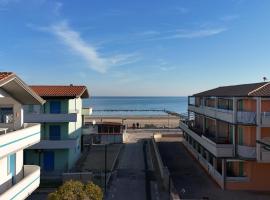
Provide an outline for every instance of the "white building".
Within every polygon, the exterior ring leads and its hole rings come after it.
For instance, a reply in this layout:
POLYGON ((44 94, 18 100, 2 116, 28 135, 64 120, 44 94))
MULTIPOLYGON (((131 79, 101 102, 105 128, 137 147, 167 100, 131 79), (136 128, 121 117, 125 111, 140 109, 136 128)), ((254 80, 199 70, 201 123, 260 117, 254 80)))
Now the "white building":
POLYGON ((24 123, 23 114, 23 109, 22 105, 31 104, 43 104, 45 101, 40 97, 19 78, 14 73, 6 72, 0 72, 0 170, 0 200, 18 200, 27 198, 39 185, 40 181, 40 170, 39 166, 31 165, 24 165, 23 160, 23 153, 24 149, 40 141, 40 124, 28 124, 24 123))

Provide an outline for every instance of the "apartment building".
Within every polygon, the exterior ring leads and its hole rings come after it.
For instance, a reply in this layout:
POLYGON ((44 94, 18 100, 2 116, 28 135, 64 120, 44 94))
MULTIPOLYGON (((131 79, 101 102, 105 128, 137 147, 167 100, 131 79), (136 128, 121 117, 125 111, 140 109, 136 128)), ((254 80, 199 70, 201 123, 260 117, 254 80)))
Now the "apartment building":
POLYGON ((184 134, 184 145, 199 162, 202 166, 221 187, 225 189, 255 190, 262 191, 270 191, 270 94, 270 83, 258 83, 230 86, 217 88, 196 94, 188 98, 188 111, 189 115, 188 120, 180 122, 180 126, 184 134))
POLYGON ((64 172, 66 172, 72 168, 81 155, 82 113, 90 115, 91 113, 91 108, 82 110, 82 99, 90 97, 89 96, 86 86, 65 85, 67 86, 30 86, 34 91, 47 101, 43 106, 26 106, 25 111, 25 120, 28 122, 34 122, 41 123, 41 141, 37 144, 31 147, 25 151, 25 162, 29 164, 36 164, 41 166, 42 175, 60 175, 64 172))
POLYGON ((34 191, 39 186, 40 180, 40 167, 35 165, 24 165, 23 160, 23 155, 24 149, 37 143, 40 141, 40 124, 28 124, 24 123, 23 112, 23 105, 33 104, 42 105, 45 101, 30 88, 17 76, 13 73, 9 72, 0 72, 0 170, 0 200, 19 200, 24 199, 34 191))

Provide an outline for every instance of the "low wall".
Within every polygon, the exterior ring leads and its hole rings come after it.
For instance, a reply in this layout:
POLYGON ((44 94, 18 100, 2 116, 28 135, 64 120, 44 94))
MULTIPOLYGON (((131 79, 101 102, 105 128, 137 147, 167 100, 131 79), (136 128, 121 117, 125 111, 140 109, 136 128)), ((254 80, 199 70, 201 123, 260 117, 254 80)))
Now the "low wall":
POLYGON ((73 173, 63 173, 62 176, 63 182, 65 182, 71 180, 82 181, 80 182, 86 183, 92 180, 93 176, 93 173, 91 172, 75 172, 73 173))
POLYGON ((170 200, 180 200, 180 196, 179 196, 177 191, 175 187, 174 186, 170 173, 168 169, 164 164, 162 160, 160 155, 159 150, 156 143, 154 138, 152 138, 151 141, 150 145, 151 149, 152 161, 154 165, 155 171, 157 172, 158 176, 158 178, 157 176, 159 182, 162 183, 164 189, 170 193, 170 200))

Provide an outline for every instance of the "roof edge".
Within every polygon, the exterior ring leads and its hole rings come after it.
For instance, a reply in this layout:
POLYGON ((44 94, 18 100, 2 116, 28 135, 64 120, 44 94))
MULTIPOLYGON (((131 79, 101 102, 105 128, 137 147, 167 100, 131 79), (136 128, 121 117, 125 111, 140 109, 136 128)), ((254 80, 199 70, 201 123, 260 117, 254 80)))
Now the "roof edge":
POLYGON ((248 97, 249 96, 253 95, 251 94, 254 93, 260 90, 266 86, 270 84, 270 82, 268 82, 263 85, 259 87, 248 93, 248 97))

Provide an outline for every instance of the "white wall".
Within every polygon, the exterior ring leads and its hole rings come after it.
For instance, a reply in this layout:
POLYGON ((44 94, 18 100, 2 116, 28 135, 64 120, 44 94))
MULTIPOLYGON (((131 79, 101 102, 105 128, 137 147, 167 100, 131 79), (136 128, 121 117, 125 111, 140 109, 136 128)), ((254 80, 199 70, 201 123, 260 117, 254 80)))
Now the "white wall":
POLYGON ((17 101, 5 92, 5 91, 0 88, 0 107, 6 107, 8 106, 13 107, 14 122, 12 123, 7 124, 3 123, 0 123, 0 127, 2 127, 17 130, 21 128, 23 124, 23 120, 22 105, 17 101))

